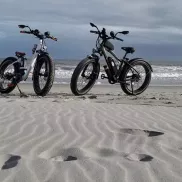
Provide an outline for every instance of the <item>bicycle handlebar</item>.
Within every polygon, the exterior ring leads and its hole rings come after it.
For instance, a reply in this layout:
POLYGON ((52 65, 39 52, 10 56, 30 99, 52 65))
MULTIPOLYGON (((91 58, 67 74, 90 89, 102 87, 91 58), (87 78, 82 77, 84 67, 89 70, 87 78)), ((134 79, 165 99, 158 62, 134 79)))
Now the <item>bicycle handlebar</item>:
POLYGON ((46 32, 43 34, 40 33, 38 29, 32 30, 27 26, 23 25, 19 25, 18 24, 19 28, 25 28, 27 27, 31 30, 29 31, 20 31, 20 33, 31 34, 32 34, 41 39, 49 38, 55 41, 59 40, 58 39, 52 36, 49 36, 51 35, 47 33, 49 32, 46 32))
POLYGON ((47 36, 47 38, 49 38, 55 41, 59 40, 58 39, 52 36, 47 36))
POLYGON ((98 33, 100 32, 96 31, 90 30, 90 33, 100 34, 98 33))
POLYGON ((123 33, 124 35, 129 33, 129 31, 117 32, 115 35, 113 31, 110 32, 110 36, 111 34, 110 38, 106 33, 106 29, 104 28, 103 27, 102 31, 99 31, 98 27, 92 23, 89 24, 93 27, 96 27, 98 31, 90 30, 90 33, 94 33, 99 35, 99 37, 106 40, 111 39, 115 39, 121 41, 122 41, 124 40, 115 36, 119 33, 123 33))
POLYGON ((115 38, 116 40, 123 41, 123 39, 116 37, 115 38))
POLYGON ((32 32, 24 31, 20 31, 20 33, 32 34, 30 33, 32 32))

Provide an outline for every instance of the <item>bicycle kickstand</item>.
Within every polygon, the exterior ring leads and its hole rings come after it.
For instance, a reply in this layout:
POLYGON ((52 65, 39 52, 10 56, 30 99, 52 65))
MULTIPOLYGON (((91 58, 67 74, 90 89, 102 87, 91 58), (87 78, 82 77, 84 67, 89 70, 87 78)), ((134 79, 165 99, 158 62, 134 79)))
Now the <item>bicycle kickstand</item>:
POLYGON ((20 97, 28 97, 28 95, 27 95, 21 91, 17 83, 17 87, 20 93, 20 97))

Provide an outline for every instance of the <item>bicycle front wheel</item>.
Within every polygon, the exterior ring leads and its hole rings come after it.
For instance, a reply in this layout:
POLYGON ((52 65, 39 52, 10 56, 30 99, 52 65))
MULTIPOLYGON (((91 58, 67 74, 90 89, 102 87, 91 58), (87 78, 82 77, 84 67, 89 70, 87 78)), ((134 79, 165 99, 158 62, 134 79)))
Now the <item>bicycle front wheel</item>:
POLYGON ((45 55, 38 58, 38 59, 35 66, 33 74, 33 87, 36 94, 40 96, 44 96, 47 95, 51 88, 53 84, 54 78, 55 73, 54 64, 52 60, 49 56, 45 55))
POLYGON ((98 77, 100 70, 100 64, 93 59, 86 58, 78 64, 78 65, 75 69, 72 76, 71 81, 71 85, 70 83, 71 90, 74 95, 83 95, 87 93, 92 88, 96 81, 98 77))

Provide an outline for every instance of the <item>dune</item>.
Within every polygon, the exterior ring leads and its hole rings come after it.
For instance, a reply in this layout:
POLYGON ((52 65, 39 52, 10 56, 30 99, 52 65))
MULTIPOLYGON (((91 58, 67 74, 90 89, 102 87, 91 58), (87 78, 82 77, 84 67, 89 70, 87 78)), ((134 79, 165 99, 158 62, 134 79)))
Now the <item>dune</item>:
POLYGON ((20 98, 18 91, 8 95, 0 95, 0 182, 58 182, 62 181, 73 182, 121 182, 163 182, 182 182, 182 176, 182 97, 180 88, 150 88, 144 93, 139 96, 130 97, 123 94, 119 87, 110 87, 102 86, 94 87, 90 93, 84 96, 75 97, 71 93, 68 86, 54 86, 49 95, 43 98, 34 95, 31 86, 25 84, 20 87, 29 96, 20 98))

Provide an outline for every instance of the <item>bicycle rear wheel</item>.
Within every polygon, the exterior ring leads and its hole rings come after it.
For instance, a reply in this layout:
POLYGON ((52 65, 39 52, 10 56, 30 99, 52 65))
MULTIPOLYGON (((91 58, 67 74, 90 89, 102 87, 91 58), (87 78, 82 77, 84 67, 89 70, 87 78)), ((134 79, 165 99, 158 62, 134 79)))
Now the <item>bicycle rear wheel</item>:
POLYGON ((15 88, 17 84, 14 81, 15 73, 17 72, 17 68, 15 64, 11 64, 17 60, 17 59, 13 57, 9 57, 5 59, 0 66, 0 93, 8 93, 12 92, 15 88))
POLYGON ((150 68, 146 62, 141 60, 137 60, 130 63, 131 66, 127 65, 124 67, 123 72, 121 76, 121 82, 120 84, 123 91, 128 95, 138 95, 145 91, 150 83, 151 79, 151 70, 150 68), (136 68, 140 67, 140 69, 139 70, 136 68), (145 76, 144 79, 141 77, 145 76))

